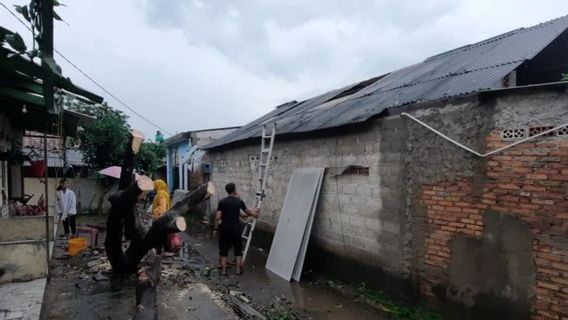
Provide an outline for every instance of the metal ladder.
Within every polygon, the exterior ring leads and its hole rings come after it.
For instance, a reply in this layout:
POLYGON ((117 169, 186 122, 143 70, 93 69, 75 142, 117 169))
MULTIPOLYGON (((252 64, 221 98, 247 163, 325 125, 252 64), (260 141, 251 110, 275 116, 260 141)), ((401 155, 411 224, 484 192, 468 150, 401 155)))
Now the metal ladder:
MULTIPOLYGON (((260 208, 266 193, 264 193, 268 177, 276 130, 276 126, 275 122, 272 126, 270 134, 267 136, 267 126, 263 125, 262 132, 258 171, 258 176, 257 189, 254 201, 253 208, 260 208)), ((246 242, 243 254, 242 261, 244 263, 251 243, 252 235, 256 225, 256 218, 250 217, 245 224, 243 229, 242 238, 246 240, 246 242)))

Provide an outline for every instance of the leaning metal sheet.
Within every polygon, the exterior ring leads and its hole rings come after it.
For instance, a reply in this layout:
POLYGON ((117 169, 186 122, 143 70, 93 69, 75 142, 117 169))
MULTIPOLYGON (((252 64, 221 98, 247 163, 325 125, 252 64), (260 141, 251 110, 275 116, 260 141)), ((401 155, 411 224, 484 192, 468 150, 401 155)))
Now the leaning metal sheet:
POLYGON ((315 193, 314 198, 306 226, 301 245, 300 250, 298 253, 297 259, 292 278, 299 282, 300 280, 303 268, 305 256, 307 249, 311 233, 312 226, 318 202, 322 183, 323 179, 323 170, 320 176, 317 189, 315 193))
POLYGON ((288 189, 285 198, 267 262, 265 267, 272 272, 288 281, 290 281, 296 265, 298 254, 300 252, 310 214, 314 205, 317 200, 316 194, 320 187, 324 168, 303 168, 294 170, 288 185, 288 189))

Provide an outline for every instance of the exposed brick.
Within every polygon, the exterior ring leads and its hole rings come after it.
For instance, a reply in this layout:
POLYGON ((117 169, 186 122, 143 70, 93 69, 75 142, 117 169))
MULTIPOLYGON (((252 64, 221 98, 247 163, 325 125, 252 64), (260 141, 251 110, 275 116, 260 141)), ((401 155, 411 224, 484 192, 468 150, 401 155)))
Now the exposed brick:
POLYGON ((499 184, 498 187, 502 189, 511 190, 516 190, 520 189, 520 187, 516 185, 512 184, 499 184))
POLYGON ((561 257, 556 255, 552 255, 548 253, 541 252, 537 252, 536 255, 537 257, 553 262, 558 262, 562 261, 562 259, 561 257))
POLYGON ((473 225, 469 224, 465 226, 467 227, 465 228, 478 231, 482 231, 483 229, 483 227, 477 225, 473 225))
POLYGON ((555 283, 557 283, 563 285, 568 286, 568 279, 564 278, 552 277, 550 280, 555 283))
POLYGON ((455 227, 447 226, 442 226, 441 229, 446 231, 455 232, 456 230, 456 228, 455 227))
POLYGON ((560 286, 556 285, 551 283, 538 281, 537 284, 537 286, 548 289, 555 291, 559 291, 561 289, 560 286))
POLYGON ((449 222, 449 226, 455 227, 457 228, 461 228, 465 227, 465 224, 456 222, 451 222, 450 224, 449 222))
POLYGON ((553 276, 559 276, 560 274, 560 272, 555 270, 546 269, 544 268, 538 268, 537 271, 539 273, 548 275, 553 276))
POLYGON ((539 310, 536 312, 540 315, 545 317, 545 319, 559 319, 559 316, 553 314, 543 310, 539 310))
POLYGON ((552 267, 556 269, 558 269, 564 271, 568 271, 568 264, 564 263, 552 263, 552 267))

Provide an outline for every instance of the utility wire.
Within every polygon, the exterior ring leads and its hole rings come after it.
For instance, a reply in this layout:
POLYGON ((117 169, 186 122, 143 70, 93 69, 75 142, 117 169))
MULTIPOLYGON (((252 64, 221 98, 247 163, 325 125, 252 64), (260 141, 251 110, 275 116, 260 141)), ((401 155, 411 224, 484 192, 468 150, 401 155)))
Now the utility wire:
MULTIPOLYGON (((141 114, 132 108, 115 95, 105 88, 95 80, 66 57, 54 47, 54 51, 64 60, 75 69, 89 80, 104 92, 114 99, 126 108, 139 117, 148 123, 165 133, 170 135, 174 135, 174 134, 164 129, 141 114)), ((30 31, 33 30, 19 17, 10 9, 4 3, 0 2, 0 5, 5 8, 8 12, 30 31)))

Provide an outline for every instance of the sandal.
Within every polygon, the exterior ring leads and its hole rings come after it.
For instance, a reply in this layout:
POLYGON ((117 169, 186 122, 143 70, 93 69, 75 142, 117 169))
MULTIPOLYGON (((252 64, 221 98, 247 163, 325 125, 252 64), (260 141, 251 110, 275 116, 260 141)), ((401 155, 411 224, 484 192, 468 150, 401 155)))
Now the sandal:
POLYGON ((239 275, 243 275, 244 274, 244 270, 242 269, 241 268, 240 272, 237 272, 234 274, 239 275))

